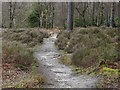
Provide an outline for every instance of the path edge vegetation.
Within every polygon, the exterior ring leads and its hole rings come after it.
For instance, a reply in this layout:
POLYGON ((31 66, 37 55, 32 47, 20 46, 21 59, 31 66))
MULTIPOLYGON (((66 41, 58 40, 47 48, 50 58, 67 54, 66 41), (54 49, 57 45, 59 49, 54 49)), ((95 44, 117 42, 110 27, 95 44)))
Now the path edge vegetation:
MULTIPOLYGON (((118 81, 120 73, 119 74, 120 69, 119 68, 118 69, 119 65, 117 60, 119 56, 118 55, 119 52, 116 52, 118 46, 117 42, 118 36, 117 38, 118 33, 117 33, 119 29, 117 28, 98 27, 90 27, 86 28, 79 28, 79 30, 73 30, 73 32, 62 31, 58 34, 57 38, 58 38, 55 43, 55 47, 61 52, 64 54, 59 58, 62 63, 69 66, 73 68, 73 71, 77 74, 82 74, 98 77, 100 82, 97 85, 96 83, 96 88, 102 88, 100 87, 104 88, 102 87, 106 88, 109 88, 113 86, 116 88, 118 87, 118 83, 119 83, 118 81), (115 44, 116 49, 114 53, 114 54, 116 58, 116 59, 114 58, 112 62, 106 61, 104 57, 102 60, 102 58, 95 64, 94 65, 96 66, 92 66, 88 68, 81 67, 74 64, 71 59, 73 58, 73 54, 75 54, 75 48, 73 51, 69 51, 74 47, 77 49, 82 48, 79 43, 83 43, 86 44, 83 41, 79 40, 79 36, 78 39, 77 40, 77 36, 82 35, 84 38, 84 35, 87 35, 91 33, 94 35, 100 32, 98 31, 101 30, 102 30, 103 34, 108 37, 113 44, 115 44), (109 29, 108 32, 104 31, 103 29, 109 29), (113 33, 110 32, 115 32, 116 30, 116 34, 112 35, 113 33), (73 45, 71 48, 70 44, 71 45, 70 43, 74 44, 73 45), (75 37, 74 39, 74 35, 78 35, 75 37), (116 35, 116 40, 115 38, 116 35), (74 42, 71 41, 73 40, 74 42), (78 43, 78 47, 77 45, 78 43), (104 80, 105 79, 107 80, 104 80)), ((107 42, 104 37, 103 41, 105 40, 104 44, 105 43, 107 43, 107 42)), ((89 42, 88 47, 90 47, 89 44, 90 44, 89 42)), ((94 45, 94 43, 92 44, 91 42, 91 45, 94 45)), ((77 55, 75 56, 76 58, 77 60, 77 55)), ((95 48, 96 48, 96 46, 92 47, 95 48)), ((108 52, 110 53, 112 54, 112 52, 108 52)), ((96 41, 95 39, 93 42, 96 41)), ((86 40, 88 38, 84 39, 86 40)), ((114 47, 115 46, 111 47, 114 48, 114 47)), ((81 51, 79 54, 81 53, 82 55, 81 51)), ((110 57, 114 57, 112 56, 110 56, 110 57)), ((88 41, 86 41, 84 41, 86 42, 88 41)), ((85 52, 84 50, 83 52, 85 52)), ((74 59, 75 61, 75 58, 74 59)), ((96 59, 97 61, 97 58, 96 59)), ((87 61, 86 62, 87 64, 87 61)))
POLYGON ((40 30, 34 29, 30 29, 26 30, 22 29, 10 29, 12 30, 2 32, 4 36, 3 35, 2 48, 3 54, 2 58, 3 72, 3 83, 2 88, 40 88, 40 85, 44 84, 46 81, 44 77, 41 74, 37 73, 37 68, 39 65, 38 61, 34 57, 33 55, 40 46, 42 43, 44 38, 47 38, 51 35, 46 32, 40 30), (14 81, 6 81, 10 79, 14 81), (16 73, 20 73, 21 74, 16 74, 16 73), (34 40, 37 39, 37 41, 34 40), (9 73, 10 71, 11 73, 11 74, 9 73), (16 78, 19 77, 18 79, 16 78))

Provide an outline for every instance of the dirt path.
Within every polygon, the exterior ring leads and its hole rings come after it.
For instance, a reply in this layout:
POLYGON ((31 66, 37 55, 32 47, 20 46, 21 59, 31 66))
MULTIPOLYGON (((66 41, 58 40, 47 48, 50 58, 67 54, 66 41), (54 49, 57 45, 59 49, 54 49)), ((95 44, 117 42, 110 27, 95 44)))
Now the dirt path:
POLYGON ((34 54, 35 56, 39 61, 40 65, 38 69, 38 72, 44 75, 46 78, 48 82, 48 84, 47 85, 43 85, 42 87, 51 88, 88 88, 95 87, 95 83, 97 82, 97 78, 88 76, 79 75, 79 76, 74 74, 74 73, 70 67, 64 65, 59 62, 58 57, 63 53, 61 53, 55 48, 54 43, 56 39, 56 35, 53 36, 49 38, 45 39, 43 45, 42 45, 40 50, 34 54))

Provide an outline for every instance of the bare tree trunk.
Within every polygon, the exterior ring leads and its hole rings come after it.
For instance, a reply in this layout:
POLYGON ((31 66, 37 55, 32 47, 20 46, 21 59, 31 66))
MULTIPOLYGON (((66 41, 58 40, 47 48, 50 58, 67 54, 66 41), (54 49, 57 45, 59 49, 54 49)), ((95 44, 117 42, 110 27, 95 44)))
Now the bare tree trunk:
POLYGON ((104 9, 103 3, 101 3, 101 15, 100 20, 101 18, 100 25, 102 25, 104 21, 104 11, 103 13, 104 9))
POLYGON ((118 26, 120 29, 120 2, 119 0, 118 7, 118 26))
POLYGON ((73 29, 73 21, 74 9, 74 3, 72 2, 68 2, 68 18, 67 25, 68 23, 67 27, 68 25, 67 29, 68 31, 72 31, 73 29))
POLYGON ((12 28, 12 2, 9 2, 9 20, 10 18, 9 28, 12 28))
POLYGON ((41 28, 41 12, 40 12, 42 5, 39 1, 39 0, 38 1, 37 3, 38 7, 37 5, 38 9, 39 17, 38 16, 39 20, 39 28, 41 28))
POLYGON ((10 18, 9 28, 12 28, 13 26, 13 22, 15 11, 16 2, 12 3, 13 2, 9 2, 9 20, 10 18))
POLYGON ((52 12, 52 29, 54 26, 54 3, 52 9, 53 9, 52 12))
POLYGON ((105 18, 106 26, 108 27, 109 26, 108 19, 108 5, 109 4, 105 3, 105 18))
POLYGON ((41 28, 43 28, 43 12, 42 10, 41 17, 41 28))
POLYGON ((97 17, 97 26, 100 26, 100 14, 102 13, 99 13, 97 17))
POLYGON ((95 8, 95 2, 93 2, 92 13, 92 25, 94 25, 94 20, 95 8))
POLYGON ((45 28, 48 28, 48 6, 46 6, 46 24, 45 28))
POLYGON ((40 27, 43 28, 43 6, 41 2, 41 9, 40 20, 40 27))
POLYGON ((45 28, 47 28, 48 21, 47 20, 48 18, 46 14, 46 24, 45 28))
MULTIPOLYGON (((119 36, 118 43, 118 60, 120 64, 120 2, 119 0, 118 7, 118 38, 119 36)), ((120 67, 119 66, 119 68, 120 68, 120 67)))
POLYGON ((111 15, 110 26, 113 27, 115 26, 114 19, 114 1, 111 5, 111 15))

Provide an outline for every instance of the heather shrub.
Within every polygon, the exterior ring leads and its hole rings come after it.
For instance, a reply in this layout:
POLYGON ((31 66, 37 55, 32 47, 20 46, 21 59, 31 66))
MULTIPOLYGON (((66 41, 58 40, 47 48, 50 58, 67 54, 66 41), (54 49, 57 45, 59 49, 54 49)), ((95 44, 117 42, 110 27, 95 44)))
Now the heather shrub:
POLYGON ((68 53, 72 53, 72 63, 78 66, 88 67, 93 64, 90 62, 95 62, 95 63, 101 60, 108 61, 116 61, 118 59, 118 55, 117 46, 118 48, 117 41, 119 40, 118 35, 118 29, 116 28, 97 27, 89 27, 87 28, 80 28, 79 30, 75 30, 68 35, 69 34, 65 34, 69 32, 66 31, 63 31, 59 33, 57 41, 57 44, 58 48, 63 50, 68 53), (87 64, 85 63, 88 62, 87 64), (64 41, 64 45, 63 43, 64 41))
POLYGON ((44 32, 40 31, 36 29, 32 30, 33 29, 26 30, 28 29, 24 30, 14 30, 4 31, 3 34, 3 40, 18 41, 24 43, 22 44, 26 44, 30 47, 32 47, 38 44, 41 44, 43 41, 43 39, 48 37, 48 34, 44 32))
POLYGON ((33 57, 33 50, 27 48, 26 45, 21 44, 20 42, 12 41, 3 41, 2 49, 3 53, 3 62, 12 63, 12 62, 15 63, 16 67, 18 65, 19 66, 21 64, 27 66, 31 65, 32 63, 36 62, 33 57))
POLYGON ((95 50, 91 50, 85 47, 83 47, 79 49, 74 52, 72 56, 72 61, 74 65, 86 68, 91 66, 95 64, 96 61, 97 63, 97 55, 95 50), (93 62, 94 62, 94 63, 93 64, 93 62))
POLYGON ((70 36, 69 32, 65 31, 63 31, 59 33, 57 37, 58 38, 55 43, 58 47, 58 49, 64 50, 66 47, 67 43, 69 40, 70 36))

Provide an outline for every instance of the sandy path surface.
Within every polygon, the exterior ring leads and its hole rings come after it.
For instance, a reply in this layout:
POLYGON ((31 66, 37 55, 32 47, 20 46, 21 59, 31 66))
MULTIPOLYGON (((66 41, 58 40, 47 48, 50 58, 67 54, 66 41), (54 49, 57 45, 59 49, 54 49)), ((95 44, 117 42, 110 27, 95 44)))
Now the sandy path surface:
POLYGON ((80 75, 79 76, 74 74, 74 73, 71 68, 60 63, 60 60, 59 62, 58 57, 63 53, 61 53, 55 48, 54 43, 56 39, 56 35, 53 35, 53 36, 44 40, 44 42, 39 51, 34 54, 34 55, 38 60, 40 64, 38 70, 39 73, 43 74, 43 75, 47 80, 48 83, 47 84, 42 86, 42 87, 47 88, 90 88, 95 87, 95 83, 97 82, 97 78, 88 76, 80 75))

